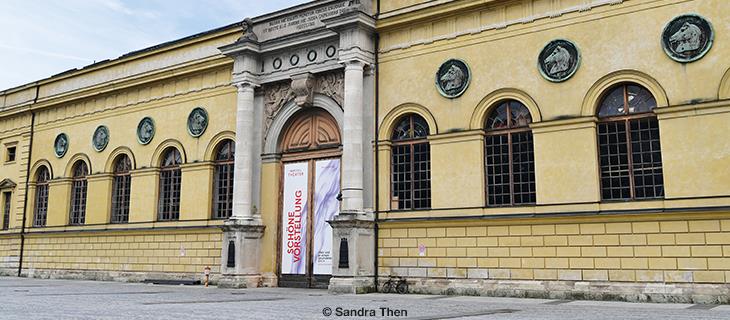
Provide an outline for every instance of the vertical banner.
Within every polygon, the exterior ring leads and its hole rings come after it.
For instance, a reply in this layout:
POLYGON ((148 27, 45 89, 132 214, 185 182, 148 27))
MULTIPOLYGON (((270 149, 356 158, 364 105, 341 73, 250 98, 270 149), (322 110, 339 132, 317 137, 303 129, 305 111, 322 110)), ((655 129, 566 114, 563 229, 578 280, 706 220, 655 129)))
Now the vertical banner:
POLYGON ((307 218, 308 214, 307 210, 308 190, 308 162, 301 162, 299 163, 291 163, 284 166, 284 178, 283 201, 282 224, 281 274, 306 274, 307 266, 307 218))
POLYGON ((340 204, 337 197, 340 192, 340 159, 316 160, 315 167, 314 214, 313 249, 314 274, 327 275, 332 274, 332 229, 327 221, 332 220, 339 212, 339 208, 340 204))

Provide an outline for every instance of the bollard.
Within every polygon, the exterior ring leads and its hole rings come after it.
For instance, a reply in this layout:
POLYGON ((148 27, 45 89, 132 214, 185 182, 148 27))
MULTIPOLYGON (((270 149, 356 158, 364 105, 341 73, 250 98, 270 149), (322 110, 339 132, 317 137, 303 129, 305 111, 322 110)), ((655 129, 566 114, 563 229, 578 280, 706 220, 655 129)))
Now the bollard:
POLYGON ((211 270, 209 266, 206 266, 204 269, 205 282, 205 287, 208 287, 209 281, 210 270, 211 270))

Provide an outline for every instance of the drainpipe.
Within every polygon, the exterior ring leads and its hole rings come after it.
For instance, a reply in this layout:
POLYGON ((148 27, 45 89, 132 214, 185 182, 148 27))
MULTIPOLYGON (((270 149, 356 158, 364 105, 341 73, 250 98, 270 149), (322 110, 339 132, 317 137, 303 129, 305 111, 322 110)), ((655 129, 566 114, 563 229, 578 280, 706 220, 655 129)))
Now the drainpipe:
POLYGON ((377 21, 380 11, 380 0, 377 0, 375 17, 376 21, 375 44, 375 61, 374 65, 375 71, 375 102, 374 119, 375 123, 374 128, 375 168, 374 207, 375 218, 374 229, 374 277, 375 291, 378 292, 379 264, 379 250, 378 246, 379 236, 379 227, 378 223, 379 217, 379 150, 378 148, 379 144, 378 140, 379 116, 379 33, 377 30, 377 21))
POLYGON ((28 199, 28 191, 29 185, 32 156, 34 132, 35 118, 35 113, 31 107, 36 104, 39 94, 39 85, 36 85, 36 90, 33 102, 30 107, 31 113, 31 120, 30 133, 29 146, 28 159, 26 167, 26 174, 24 198, 23 215, 22 219, 20 236, 21 240, 20 246, 18 270, 17 276, 21 277, 22 268, 24 253, 25 231, 25 227, 27 219, 28 199))

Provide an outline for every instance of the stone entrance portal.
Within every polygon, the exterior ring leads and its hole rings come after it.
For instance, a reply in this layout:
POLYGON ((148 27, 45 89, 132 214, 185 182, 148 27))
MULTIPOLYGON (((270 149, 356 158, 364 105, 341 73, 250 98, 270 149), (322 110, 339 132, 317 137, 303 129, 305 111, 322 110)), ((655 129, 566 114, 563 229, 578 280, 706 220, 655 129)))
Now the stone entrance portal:
POLYGON ((373 195, 374 85, 374 20, 370 1, 346 0, 323 0, 308 3, 268 15, 246 20, 242 23, 243 34, 235 43, 218 48, 234 61, 232 83, 237 87, 236 142, 233 214, 224 227, 221 261, 221 285, 239 287, 287 285, 328 288, 346 292, 363 291, 355 286, 372 286, 374 273, 373 229, 373 195), (348 265, 338 263, 340 253, 347 255, 348 265), (317 184, 327 179, 326 186, 317 184))

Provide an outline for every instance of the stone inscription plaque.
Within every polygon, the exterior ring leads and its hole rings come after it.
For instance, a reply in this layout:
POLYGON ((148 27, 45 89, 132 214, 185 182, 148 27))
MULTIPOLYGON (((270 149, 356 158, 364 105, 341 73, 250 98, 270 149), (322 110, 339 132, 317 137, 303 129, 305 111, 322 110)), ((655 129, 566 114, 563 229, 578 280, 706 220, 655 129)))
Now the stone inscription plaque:
POLYGON ((260 22, 257 22, 254 26, 254 33, 258 35, 259 41, 263 41, 324 26, 323 20, 341 15, 348 12, 358 10, 369 13, 370 1, 362 0, 342 0, 329 3, 321 6, 305 9, 291 14, 260 22))

